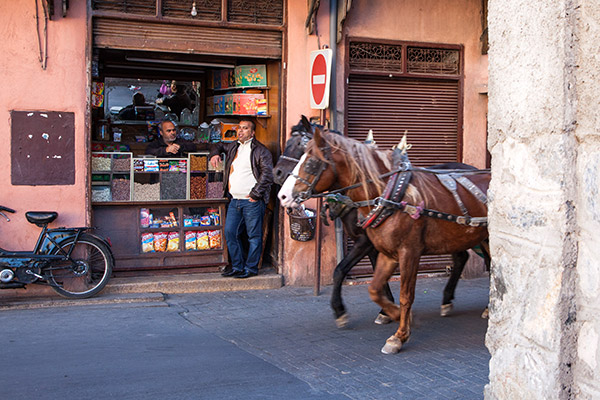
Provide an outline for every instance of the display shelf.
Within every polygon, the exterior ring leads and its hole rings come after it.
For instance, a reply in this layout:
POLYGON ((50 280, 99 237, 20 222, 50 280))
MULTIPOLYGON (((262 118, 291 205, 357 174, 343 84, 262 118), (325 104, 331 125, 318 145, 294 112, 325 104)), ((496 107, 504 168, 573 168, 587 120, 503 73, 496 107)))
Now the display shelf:
POLYGON ((132 196, 133 183, 132 178, 133 165, 132 163, 133 153, 129 152, 92 152, 91 167, 92 165, 92 177, 91 181, 92 191, 92 201, 98 202, 107 201, 127 201, 131 200, 132 196), (107 179, 97 179, 101 177, 107 177, 107 179))
POLYGON ((216 93, 217 92, 231 91, 238 90, 246 90, 250 89, 261 90, 268 90, 272 89, 268 86, 233 86, 235 87, 219 88, 213 89, 209 89, 216 93))

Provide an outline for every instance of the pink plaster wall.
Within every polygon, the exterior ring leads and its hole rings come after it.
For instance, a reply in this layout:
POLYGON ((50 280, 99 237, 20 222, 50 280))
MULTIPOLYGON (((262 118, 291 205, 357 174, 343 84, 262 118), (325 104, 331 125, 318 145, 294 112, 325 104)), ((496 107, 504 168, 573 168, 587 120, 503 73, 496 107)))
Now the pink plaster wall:
MULTIPOLYGON (((345 25, 346 33, 351 36, 390 40, 456 44, 464 45, 464 54, 463 161, 482 168, 485 166, 487 96, 483 93, 487 92, 487 56, 482 56, 479 41, 481 33, 481 0, 460 0, 450 1, 428 0, 415 1, 409 0, 354 0, 345 25)), ((286 66, 287 72, 286 124, 288 128, 296 124, 301 115, 318 115, 318 111, 310 108, 308 85, 309 79, 309 53, 319 48, 316 35, 307 36, 304 24, 307 13, 307 2, 288 0, 288 42, 286 66)), ((313 285, 313 277, 316 241, 302 243, 291 240, 289 236, 289 226, 286 218, 284 227, 283 270, 287 284, 298 285, 313 285)), ((335 237, 332 227, 324 230, 324 239, 322 245, 322 283, 330 283, 333 269, 336 264, 335 237)), ((343 121, 345 86, 344 69, 345 50, 343 41, 338 45, 337 82, 337 93, 338 128, 343 121)), ((318 29, 321 46, 329 43, 329 1, 322 0, 318 15, 318 29)))
POLYGON ((59 211, 59 217, 53 226, 83 225, 87 223, 87 156, 88 130, 85 123, 88 106, 88 78, 86 57, 88 36, 86 1, 71 1, 67 17, 48 21, 48 54, 47 69, 43 70, 38 59, 39 52, 35 21, 35 1, 1 1, 0 6, 0 36, 2 40, 2 56, 0 60, 0 136, 5 145, 0 149, 0 180, 2 187, 0 194, 0 204, 17 210, 9 223, 0 219, 0 246, 13 250, 32 249, 39 229, 25 221, 24 212, 30 210, 59 211), (11 128, 10 110, 39 110, 73 112, 75 116, 75 184, 66 186, 11 186, 10 143, 11 128))

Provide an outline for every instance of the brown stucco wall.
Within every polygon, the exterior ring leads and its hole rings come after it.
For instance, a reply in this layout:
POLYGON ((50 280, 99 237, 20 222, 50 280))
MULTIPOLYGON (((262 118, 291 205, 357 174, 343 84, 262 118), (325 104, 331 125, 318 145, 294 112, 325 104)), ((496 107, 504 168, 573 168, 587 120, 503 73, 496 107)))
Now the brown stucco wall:
MULTIPOLYGON (((479 167, 485 168, 486 141, 487 81, 487 56, 482 56, 479 39, 481 35, 481 0, 461 0, 449 2, 429 0, 415 2, 407 0, 382 0, 378 1, 354 0, 345 24, 345 33, 350 36, 387 40, 456 44, 464 45, 464 50, 463 161, 479 167)), ((310 52, 319 48, 316 35, 308 36, 304 27, 307 11, 307 3, 289 0, 288 6, 287 98, 283 100, 287 111, 286 122, 288 129, 298 122, 301 114, 318 116, 318 111, 310 109, 308 85, 310 52)), ((300 285, 312 285, 315 259, 315 241, 304 243, 295 242, 289 238, 289 227, 286 219, 284 229, 283 264, 282 268, 287 284, 300 285)), ((330 283, 333 269, 336 264, 335 235, 332 227, 324 230, 322 257, 322 283, 330 283)), ((343 127, 344 115, 345 78, 344 63, 345 56, 344 39, 338 46, 337 60, 337 127, 343 127)), ((317 22, 321 46, 329 43, 329 1, 321 1, 317 22)))
MULTIPOLYGON (((39 52, 35 15, 35 2, 11 1, 1 1, 0 6, 0 36, 2 40, 2 55, 0 63, 0 136, 5 145, 0 148, 0 181, 3 185, 0 195, 0 204, 18 210, 9 224, 2 219, 0 223, 0 243, 2 247, 16 250, 33 248, 39 229, 25 221, 24 212, 30 210, 47 210, 58 211, 60 216, 54 225, 82 225, 87 223, 86 201, 87 157, 88 130, 86 126, 88 79, 86 58, 87 50, 87 14, 85 1, 71 2, 67 17, 49 21, 47 29, 48 35, 48 50, 47 69, 43 70, 38 60, 39 52), (75 117, 75 180, 73 185, 49 186, 11 186, 10 144, 11 138, 10 110, 31 111, 35 110, 73 112, 75 117)), ((43 36, 43 22, 40 22, 40 30, 43 36)))

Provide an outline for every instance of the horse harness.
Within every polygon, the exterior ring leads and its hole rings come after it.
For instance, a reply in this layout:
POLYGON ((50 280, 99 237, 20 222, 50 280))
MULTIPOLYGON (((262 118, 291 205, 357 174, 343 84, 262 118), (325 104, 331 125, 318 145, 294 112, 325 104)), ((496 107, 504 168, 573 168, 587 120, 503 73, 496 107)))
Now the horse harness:
MULTIPOLYGON (((406 213, 416 220, 422 215, 474 227, 482 227, 487 226, 487 217, 471 217, 457 191, 457 183, 461 185, 479 201, 485 205, 487 204, 487 195, 461 172, 456 170, 450 171, 432 170, 417 168, 413 168, 406 154, 399 155, 395 150, 393 157, 393 164, 400 167, 391 176, 382 195, 376 199, 357 202, 353 202, 349 197, 336 193, 326 196, 327 202, 343 203, 343 208, 370 206, 375 206, 365 218, 359 218, 357 225, 363 229, 377 227, 396 211, 401 211, 406 213), (412 177, 412 170, 424 171, 435 174, 440 182, 452 195, 463 215, 456 215, 425 208, 423 202, 417 206, 409 204, 402 200, 412 177)), ((337 212, 341 215, 346 213, 343 209, 337 212)))
MULTIPOLYGON (((304 172, 314 177, 311 182, 295 174, 289 174, 309 187, 305 191, 298 193, 295 202, 300 203, 312 197, 325 197, 327 201, 343 202, 345 207, 354 207, 375 206, 365 218, 359 218, 357 225, 363 229, 377 227, 396 211, 406 212, 412 218, 416 220, 422 215, 473 227, 487 227, 487 217, 471 217, 457 191, 457 183, 461 185, 479 201, 487 206, 487 195, 465 176, 465 172, 460 170, 430 170, 423 168, 413 168, 411 163, 406 153, 396 149, 391 157, 395 170, 382 176, 390 176, 382 196, 369 200, 354 202, 348 197, 339 193, 358 186, 353 185, 320 195, 313 195, 314 189, 322 174, 328 166, 332 167, 336 180, 338 175, 335 164, 331 162, 331 147, 327 145, 320 148, 327 161, 322 160, 313 156, 304 161, 304 172), (412 177, 412 170, 434 173, 440 182, 452 195, 461 210, 462 216, 425 208, 423 202, 417 206, 408 204, 406 201, 402 201, 412 177)), ((348 212, 342 209, 338 217, 348 212)))

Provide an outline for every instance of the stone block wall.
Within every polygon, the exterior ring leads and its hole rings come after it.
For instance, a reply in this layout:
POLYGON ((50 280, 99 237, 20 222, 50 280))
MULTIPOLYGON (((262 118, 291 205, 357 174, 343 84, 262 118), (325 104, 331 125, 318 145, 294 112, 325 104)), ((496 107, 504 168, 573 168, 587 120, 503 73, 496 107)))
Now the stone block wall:
POLYGON ((493 258, 490 291, 490 319, 486 342, 492 356, 490 363, 490 382, 486 387, 486 399, 507 399, 600 398, 600 375, 598 366, 600 333, 600 225, 600 201, 598 194, 600 179, 600 152, 598 103, 600 62, 598 40, 600 36, 600 7, 594 2, 560 0, 556 1, 490 0, 488 19, 490 45, 489 58, 489 146, 492 156, 492 180, 489 193, 490 243, 493 258))

